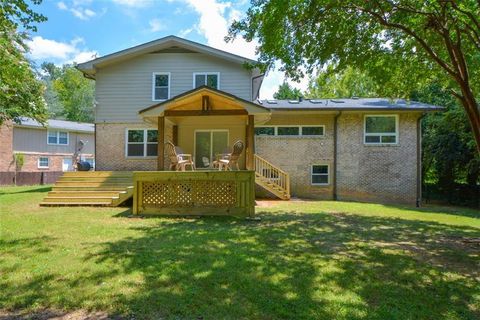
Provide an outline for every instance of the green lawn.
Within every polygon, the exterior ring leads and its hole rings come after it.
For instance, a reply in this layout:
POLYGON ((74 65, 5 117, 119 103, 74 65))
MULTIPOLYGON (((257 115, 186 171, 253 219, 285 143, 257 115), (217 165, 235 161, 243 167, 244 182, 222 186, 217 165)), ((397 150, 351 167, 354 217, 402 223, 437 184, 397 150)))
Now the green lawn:
POLYGON ((324 201, 314 202, 285 202, 275 206, 256 208, 261 221, 253 221, 231 218, 129 218, 130 211, 126 208, 42 208, 37 205, 49 189, 42 187, 0 188, 0 310, 96 310, 141 319, 447 319, 480 319, 480 245, 462 240, 480 237, 480 212, 466 209, 433 207, 422 209, 366 204, 324 201))

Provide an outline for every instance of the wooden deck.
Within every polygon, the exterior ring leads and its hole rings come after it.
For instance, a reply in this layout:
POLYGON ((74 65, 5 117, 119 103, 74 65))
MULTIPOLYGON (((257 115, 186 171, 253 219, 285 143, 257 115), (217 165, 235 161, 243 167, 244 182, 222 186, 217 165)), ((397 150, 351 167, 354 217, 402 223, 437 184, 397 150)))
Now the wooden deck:
POLYGON ((253 216, 255 204, 255 175, 253 171, 201 171, 179 172, 158 171, 154 172, 134 172, 134 193, 133 214, 187 215, 218 215, 253 216))
POLYGON ((65 172, 52 188, 45 199, 39 204, 42 206, 118 206, 133 197, 133 172, 101 171, 89 171, 87 172, 65 172))

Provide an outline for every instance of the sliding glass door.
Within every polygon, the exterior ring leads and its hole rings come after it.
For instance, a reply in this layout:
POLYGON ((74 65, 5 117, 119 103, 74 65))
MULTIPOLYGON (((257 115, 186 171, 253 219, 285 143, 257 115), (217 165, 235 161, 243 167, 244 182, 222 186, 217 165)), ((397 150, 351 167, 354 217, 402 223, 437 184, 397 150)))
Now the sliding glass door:
POLYGON ((215 159, 216 154, 224 153, 228 151, 228 137, 229 133, 228 130, 196 130, 195 133, 195 164, 198 169, 212 167, 212 163, 215 159))

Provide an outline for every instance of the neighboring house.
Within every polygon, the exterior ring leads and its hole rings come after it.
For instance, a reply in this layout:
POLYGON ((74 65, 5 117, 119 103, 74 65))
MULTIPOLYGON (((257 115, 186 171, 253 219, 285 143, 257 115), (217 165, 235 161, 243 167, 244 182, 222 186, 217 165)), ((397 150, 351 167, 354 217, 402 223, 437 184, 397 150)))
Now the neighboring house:
POLYGON ((289 198, 288 187, 293 196, 312 198, 414 203, 421 198, 420 120, 423 113, 441 108, 420 103, 380 99, 257 100, 263 77, 259 70, 245 67, 255 61, 174 36, 170 36, 77 65, 85 76, 96 81, 96 101, 95 120, 97 153, 96 158, 96 170, 167 170, 169 164, 163 143, 171 141, 193 156, 197 169, 208 168, 217 154, 224 152, 238 140, 245 141, 246 149, 240 160, 240 168, 256 170, 258 188, 285 199, 289 198), (282 185, 286 190, 280 190, 271 184, 282 185), (284 177, 291 183, 285 187, 284 177))
POLYGON ((75 153, 78 152, 79 159, 89 162, 93 167, 95 161, 94 156, 95 150, 94 125, 89 123, 82 123, 59 120, 47 120, 46 128, 32 119, 24 118, 18 123, 7 123, 0 127, 0 138, 2 142, 2 147, 0 153, 0 172, 3 176, 2 183, 8 183, 11 179, 12 173, 19 172, 56 172, 69 171, 73 170, 74 158, 75 153))

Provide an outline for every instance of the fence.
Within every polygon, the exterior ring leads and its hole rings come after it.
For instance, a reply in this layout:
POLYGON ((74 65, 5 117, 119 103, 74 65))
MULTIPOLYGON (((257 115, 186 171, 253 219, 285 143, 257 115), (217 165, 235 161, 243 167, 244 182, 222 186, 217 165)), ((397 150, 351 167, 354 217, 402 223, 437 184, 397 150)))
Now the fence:
POLYGON ((254 186, 255 182, 255 176, 253 171, 198 171, 186 172, 156 171, 154 172, 134 172, 134 187, 133 214, 140 214, 149 213, 168 215, 221 215, 254 216, 255 196, 254 186))
POLYGON ((19 186, 26 185, 33 185, 54 184, 63 173, 62 171, 49 171, 47 172, 17 172, 15 175, 15 172, 0 172, 0 185, 15 185, 19 186))

